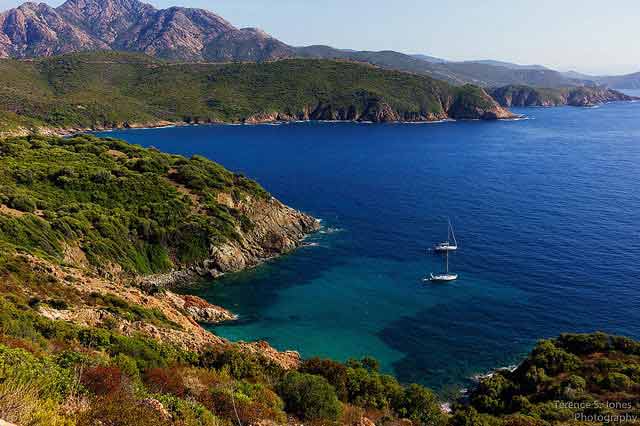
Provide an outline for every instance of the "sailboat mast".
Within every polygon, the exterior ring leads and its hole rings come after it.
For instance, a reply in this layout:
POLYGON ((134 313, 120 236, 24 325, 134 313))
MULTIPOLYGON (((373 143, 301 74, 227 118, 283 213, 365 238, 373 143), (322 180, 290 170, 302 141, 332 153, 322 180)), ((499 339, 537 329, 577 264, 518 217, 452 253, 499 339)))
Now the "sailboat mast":
POLYGON ((450 219, 448 225, 449 227, 448 232, 453 241, 454 246, 457 246, 457 241, 455 237, 455 234, 450 219))
POLYGON ((448 251, 449 250, 445 251, 445 256, 446 270, 445 270, 448 275, 449 271, 449 264, 448 255, 448 251))

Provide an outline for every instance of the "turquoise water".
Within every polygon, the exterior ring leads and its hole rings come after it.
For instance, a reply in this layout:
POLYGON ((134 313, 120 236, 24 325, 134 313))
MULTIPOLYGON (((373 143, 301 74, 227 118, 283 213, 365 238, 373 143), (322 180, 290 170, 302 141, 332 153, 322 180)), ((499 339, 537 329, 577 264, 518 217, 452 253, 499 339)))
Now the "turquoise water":
POLYGON ((457 122, 415 125, 388 124, 306 123, 272 126, 217 126, 112 132, 108 135, 183 155, 201 154, 254 178, 278 198, 323 220, 324 231, 309 238, 306 247, 251 271, 225 277, 200 288, 199 295, 239 313, 239 322, 213 328, 216 333, 233 340, 265 339, 277 348, 298 350, 305 356, 321 355, 342 360, 370 354, 380 359, 385 370, 399 375, 403 381, 417 381, 440 389, 447 384, 463 384, 474 374, 517 362, 537 339, 568 332, 601 330, 640 338, 640 190, 640 103, 616 103, 590 109, 566 108, 522 110, 527 120, 500 122, 457 122), (421 282, 425 275, 440 268, 439 260, 426 252, 430 245, 446 236, 446 217, 454 222, 461 250, 451 257, 451 266, 461 277, 455 284, 434 285, 421 282))

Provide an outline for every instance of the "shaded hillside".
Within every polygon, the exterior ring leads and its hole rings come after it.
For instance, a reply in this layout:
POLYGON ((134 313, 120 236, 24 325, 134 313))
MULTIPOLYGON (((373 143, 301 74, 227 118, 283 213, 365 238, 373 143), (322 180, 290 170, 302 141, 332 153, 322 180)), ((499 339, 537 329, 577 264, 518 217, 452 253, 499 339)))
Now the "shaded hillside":
POLYGON ((474 118, 491 119, 509 117, 510 113, 502 108, 481 89, 473 86, 455 87, 427 77, 383 70, 362 64, 316 60, 288 60, 259 64, 169 64, 144 56, 116 53, 87 53, 28 61, 0 60, 0 110, 21 118, 37 120, 46 126, 58 128, 93 128, 127 126, 136 123, 156 123, 163 120, 175 122, 254 122, 308 119, 317 120, 400 121, 418 121, 451 118, 474 118))
POLYGON ((458 85, 467 84, 473 84, 485 87, 493 87, 514 84, 521 84, 542 87, 560 87, 583 84, 582 81, 569 78, 556 71, 545 68, 509 65, 493 61, 476 61, 458 62, 444 61, 418 55, 407 55, 393 51, 358 51, 337 49, 326 46, 309 46, 296 48, 296 54, 303 57, 331 59, 337 58, 369 63, 384 68, 426 75, 458 85))
POLYGON ((598 83, 606 85, 615 89, 640 89, 640 72, 631 74, 619 76, 610 76, 596 77, 595 79, 598 83))
POLYGON ((489 90, 489 94, 499 103, 503 106, 508 107, 553 106, 568 105, 586 107, 608 102, 621 101, 630 101, 635 99, 635 98, 614 90, 603 87, 591 87, 585 86, 553 89, 547 88, 537 88, 526 86, 518 86, 512 85, 489 90))

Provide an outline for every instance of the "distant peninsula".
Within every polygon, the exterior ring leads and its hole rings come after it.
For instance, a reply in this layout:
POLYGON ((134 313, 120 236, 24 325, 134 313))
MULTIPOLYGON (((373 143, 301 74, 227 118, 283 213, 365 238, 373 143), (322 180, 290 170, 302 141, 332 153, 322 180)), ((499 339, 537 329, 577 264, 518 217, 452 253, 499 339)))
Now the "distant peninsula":
POLYGON ((451 119, 500 119, 515 117, 489 96, 484 89, 473 85, 456 86, 424 76, 380 69, 369 65, 340 61, 308 59, 293 59, 262 63, 205 64, 201 63, 170 63, 144 55, 113 52, 93 52, 26 60, 0 60, 0 117, 7 134, 27 134, 37 130, 47 133, 67 133, 75 131, 179 123, 197 124, 212 123, 257 123, 281 121, 316 120, 366 121, 375 122, 422 122, 451 119))
POLYGON ((630 101, 638 99, 615 90, 604 87, 587 86, 559 88, 536 88, 528 86, 518 85, 511 85, 488 90, 488 92, 502 107, 548 107, 568 105, 570 106, 587 107, 609 102, 624 101, 630 101))

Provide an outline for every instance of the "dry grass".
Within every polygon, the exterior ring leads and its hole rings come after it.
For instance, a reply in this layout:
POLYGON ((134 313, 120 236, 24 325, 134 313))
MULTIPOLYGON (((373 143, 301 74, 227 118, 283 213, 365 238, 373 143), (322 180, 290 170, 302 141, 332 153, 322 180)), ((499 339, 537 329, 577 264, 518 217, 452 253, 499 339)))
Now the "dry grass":
POLYGON ((23 426, 71 426, 75 424, 71 419, 60 414, 60 407, 55 401, 48 399, 42 399, 40 396, 41 390, 37 383, 22 383, 15 380, 9 379, 0 384, 0 417, 8 422, 23 426))

